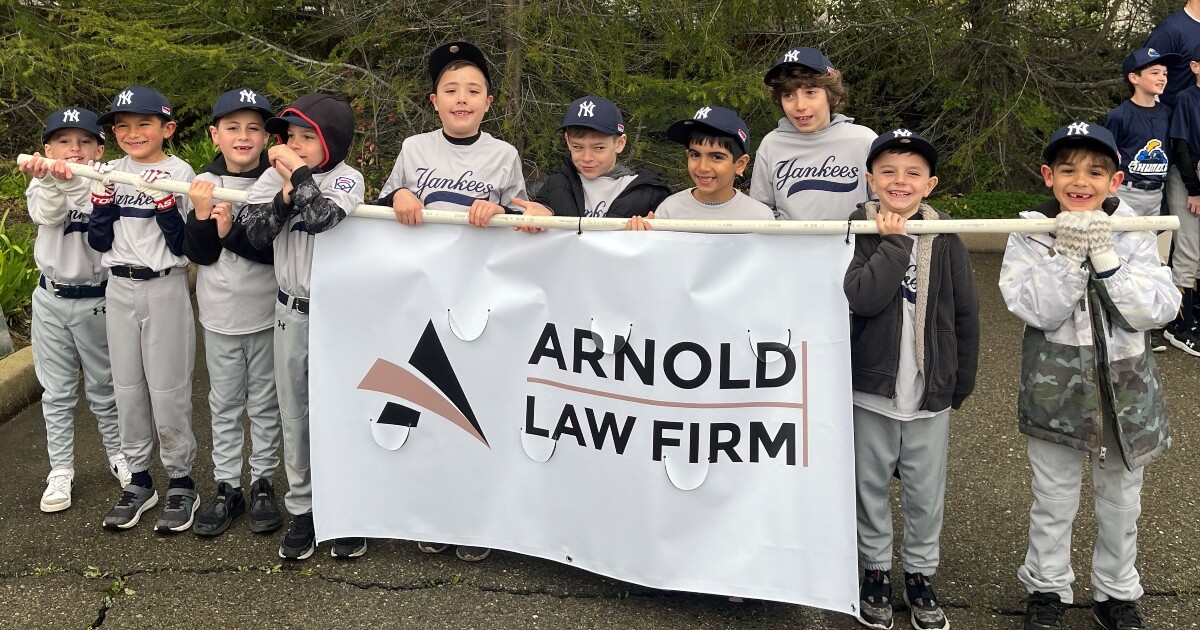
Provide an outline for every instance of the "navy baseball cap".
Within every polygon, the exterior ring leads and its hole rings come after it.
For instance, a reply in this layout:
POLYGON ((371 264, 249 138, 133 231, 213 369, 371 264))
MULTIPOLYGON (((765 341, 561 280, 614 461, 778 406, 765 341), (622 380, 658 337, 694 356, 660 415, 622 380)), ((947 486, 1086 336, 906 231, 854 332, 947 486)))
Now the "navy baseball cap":
POLYGON ((574 100, 567 108, 560 130, 573 126, 586 127, 613 136, 625 134, 625 130, 621 113, 615 104, 610 100, 596 96, 587 96, 574 100))
POLYGON ((42 136, 43 143, 47 143, 52 134, 61 129, 74 128, 83 130, 97 137, 101 145, 106 139, 102 128, 98 122, 97 114, 89 110, 76 107, 68 107, 51 113, 47 119, 42 136))
POLYGON ((113 98, 109 111, 98 118, 99 125, 110 125, 116 114, 121 113, 150 114, 162 116, 170 120, 172 116, 172 108, 170 102, 160 93, 152 88, 141 86, 130 86, 121 91, 113 98))
POLYGON ((873 162, 880 154, 889 150, 898 149, 910 150, 917 153, 926 159, 930 168, 930 175, 936 175, 936 169, 938 158, 938 154, 936 149, 929 140, 920 134, 903 128, 880 134, 871 144, 866 161, 868 173, 872 171, 873 162))
POLYGON ((274 116, 269 100, 263 95, 247 88, 238 88, 224 93, 219 96, 212 111, 212 124, 216 124, 220 118, 236 111, 245 109, 255 111, 261 114, 265 120, 274 116))
POLYGON ((434 49, 429 55, 429 71, 434 93, 436 92, 438 79, 447 65, 460 60, 469 62, 480 69, 486 81, 491 93, 491 79, 486 58, 479 48, 467 42, 460 41, 444 44, 434 49))
POLYGON ((279 136, 283 139, 286 139, 289 125, 294 125, 306 128, 315 128, 313 121, 293 113, 277 117, 273 117, 266 120, 264 127, 268 133, 279 136))
POLYGON ((1134 51, 1124 59, 1122 66, 1122 76, 1137 71, 1151 65, 1163 65, 1169 68, 1183 61, 1182 56, 1175 53, 1160 53, 1153 48, 1141 48, 1134 51))
POLYGON ((733 111, 722 107, 710 106, 705 106, 696 111, 693 118, 676 121, 669 126, 666 132, 667 139, 689 147, 689 137, 692 131, 702 128, 716 132, 721 135, 732 136, 738 140, 745 153, 750 153, 750 137, 747 124, 733 111))
POLYGON ((1076 121, 1055 131, 1051 136, 1049 142, 1043 151, 1042 156, 1045 164, 1050 164, 1059 150, 1068 145, 1080 143, 1089 143, 1102 152, 1112 157, 1119 166, 1121 160, 1119 148, 1110 131, 1103 126, 1098 124, 1076 121))
POLYGON ((782 54, 764 76, 764 82, 769 84, 780 74, 790 66, 799 66, 813 71, 819 74, 825 74, 834 70, 832 63, 819 49, 808 47, 794 47, 782 54))

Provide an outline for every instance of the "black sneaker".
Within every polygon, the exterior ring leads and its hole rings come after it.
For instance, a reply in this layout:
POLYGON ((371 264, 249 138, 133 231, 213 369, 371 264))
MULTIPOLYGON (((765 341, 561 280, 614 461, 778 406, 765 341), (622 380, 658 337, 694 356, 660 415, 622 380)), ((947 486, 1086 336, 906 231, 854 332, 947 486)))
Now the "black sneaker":
POLYGON ((893 623, 892 591, 889 572, 881 570, 865 570, 860 589, 859 611, 857 618, 861 625, 878 630, 891 630, 893 623))
POLYGON ((928 577, 921 574, 905 572, 905 588, 904 599, 910 610, 910 621, 913 628, 920 630, 945 630, 949 629, 949 623, 933 591, 928 577))
POLYGON ((1200 343, 1195 335, 1190 331, 1173 331, 1169 326, 1164 332, 1165 339, 1172 345, 1190 355, 1200 357, 1200 343))
POLYGON ((1106 630, 1145 630, 1146 626, 1137 607, 1136 601, 1126 601, 1111 599, 1102 602, 1094 602, 1093 613, 1095 621, 1106 630))
POLYGON ((215 498, 201 510, 192 529, 197 535, 205 537, 215 537, 225 532, 236 518, 244 513, 246 506, 242 488, 235 488, 226 482, 219 482, 215 498))
POLYGON ((353 559, 361 556, 365 554, 367 547, 367 543, 365 538, 357 537, 359 538, 336 538, 330 555, 334 558, 353 559))
POLYGON ((417 547, 421 552, 429 554, 437 554, 445 552, 449 548, 448 544, 443 543, 427 542, 422 541, 417 543, 417 547))
POLYGON ((456 555, 459 560, 470 562, 478 562, 486 559, 493 549, 481 547, 459 545, 456 549, 456 555))
POLYGON ((255 533, 270 533, 279 529, 282 525, 283 521, 281 512, 276 501, 272 484, 269 479, 263 478, 255 481, 252 485, 250 491, 250 507, 247 525, 250 530, 255 533))
POLYGON ((1062 630, 1065 607, 1061 600, 1059 595, 1051 593, 1034 592, 1029 597, 1024 621, 1023 630, 1062 630))
POLYGON ((308 558, 314 553, 316 545, 312 512, 308 512, 295 517, 278 550, 279 557, 288 560, 303 560, 308 558))
POLYGON ((1165 352, 1167 349, 1167 342, 1164 337, 1165 329, 1155 329, 1150 331, 1150 341, 1152 352, 1165 352))

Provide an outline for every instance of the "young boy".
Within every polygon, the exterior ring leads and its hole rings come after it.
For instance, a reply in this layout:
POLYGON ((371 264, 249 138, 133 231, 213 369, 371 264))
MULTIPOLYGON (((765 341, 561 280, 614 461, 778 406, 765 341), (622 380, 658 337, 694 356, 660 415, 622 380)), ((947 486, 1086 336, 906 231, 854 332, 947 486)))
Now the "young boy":
MULTIPOLYGON (((393 206, 398 221, 407 225, 420 225, 424 208, 468 212, 471 225, 485 227, 492 216, 507 212, 517 199, 527 200, 520 156, 512 145, 480 131, 481 122, 493 101, 488 63, 481 50, 468 42, 452 42, 439 47, 430 53, 429 69, 433 90, 429 98, 442 124, 442 128, 406 138, 392 171, 383 186, 378 205, 393 206)), ((444 551, 445 546, 424 548, 429 553, 444 551)))
MULTIPOLYGON (((354 119, 349 103, 339 98, 321 94, 304 95, 265 123, 266 132, 276 135, 281 143, 268 150, 267 160, 274 167, 265 171, 249 189, 247 203, 240 214, 250 245, 263 250, 273 244, 275 276, 279 287, 275 308, 274 359, 276 385, 283 431, 285 467, 289 483, 284 506, 295 517, 278 550, 280 558, 299 561, 310 557, 316 548, 313 522, 309 442, 308 339, 309 293, 314 236, 333 228, 364 200, 363 175, 344 162, 354 133, 354 119)), ((365 538, 337 538, 330 554, 336 558, 355 558, 364 554, 367 546, 365 538)))
POLYGON ((84 375, 86 398, 95 417, 110 469, 124 488, 130 481, 130 473, 120 445, 105 324, 106 316, 105 289, 107 281, 98 253, 87 245, 87 225, 91 212, 89 179, 74 177, 65 162, 86 163, 101 159, 105 138, 94 112, 71 106, 51 113, 41 134, 46 157, 62 161, 50 166, 37 154, 19 169, 32 178, 26 192, 28 209, 33 222, 39 226, 35 246, 35 261, 42 275, 33 293, 31 334, 35 372, 43 388, 42 403, 51 469, 39 507, 44 513, 57 512, 71 507, 73 472, 73 427, 80 369, 84 375))
MULTIPOLYGON (((645 218, 674 219, 774 220, 771 209, 734 188, 734 179, 743 173, 749 162, 750 137, 747 125, 736 113, 723 107, 705 106, 696 111, 693 118, 676 121, 669 126, 666 133, 669 139, 686 147, 689 174, 696 185, 692 188, 673 194, 662 202, 656 211, 648 213, 645 218)), ((627 223, 626 229, 634 230, 654 229, 641 216, 634 216, 627 223)))
POLYGON ((1041 172, 1055 199, 1022 214, 1023 218, 1054 218, 1058 224, 1054 234, 1011 234, 1005 254, 999 284, 1009 310, 1025 322, 1018 406, 1019 430, 1028 436, 1028 455, 1032 469, 1033 504, 1030 511, 1029 546, 1017 576, 1030 594, 1024 625, 1025 630, 1061 629, 1065 606, 1072 602, 1071 527, 1078 508, 1084 454, 1090 454, 1098 531, 1092 563, 1095 620, 1106 630, 1144 628, 1136 603, 1143 593, 1135 563, 1143 467, 1171 445, 1160 380, 1145 332, 1171 320, 1181 297, 1159 259, 1155 235, 1150 232, 1112 232, 1109 217, 1138 216, 1128 204, 1106 197, 1117 192, 1122 181, 1117 144, 1103 126, 1075 122, 1054 132, 1044 152, 1041 172))
POLYGON ((560 128, 569 153, 569 158, 561 171, 550 176, 532 201, 514 200, 515 204, 525 208, 525 215, 628 218, 634 216, 643 216, 656 209, 661 202, 672 193, 657 175, 648 171, 635 171, 618 163, 618 158, 627 143, 622 115, 614 103, 599 96, 586 96, 572 102, 568 107, 560 128))
MULTIPOLYGON (((481 121, 493 102, 487 59, 478 48, 468 42, 451 42, 438 47, 429 54, 429 71, 433 89, 429 98, 442 124, 442 128, 406 138, 392 171, 382 188, 378 205, 393 207, 397 220, 406 225, 421 225, 423 209, 468 212, 470 225, 485 227, 492 216, 505 213, 520 200, 527 200, 521 161, 515 147, 480 130, 481 121)), ((470 562, 485 560, 492 550, 483 547, 459 546, 455 552, 459 559, 470 562)), ((441 553, 448 549, 448 544, 418 541, 418 548, 424 553, 441 553)))
MULTIPOLYGON (((187 198, 145 187, 94 181, 92 188, 93 213, 87 229, 90 246, 103 253, 101 261, 111 274, 107 290, 107 330, 122 447, 133 476, 104 520, 103 527, 116 531, 134 527, 146 510, 157 504, 158 498, 148 468, 155 443, 169 478, 165 507, 154 529, 162 534, 189 530, 199 501, 190 473, 196 453, 196 443, 191 426, 191 380, 195 347, 195 330, 183 247, 184 217, 188 207, 187 198)), ((113 100, 110 111, 99 118, 99 125, 111 124, 114 137, 127 156, 98 166, 97 170, 139 173, 144 183, 166 178, 188 183, 195 173, 183 160, 165 153, 162 145, 176 131, 170 104, 163 95, 148 87, 132 86, 121 91, 113 100)))
POLYGON ((973 389, 978 361, 978 305, 969 255, 961 239, 953 234, 908 235, 905 228, 909 221, 935 221, 949 217, 924 203, 936 185, 937 151, 927 139, 904 128, 880 135, 872 144, 866 160, 868 184, 880 200, 863 203, 849 218, 876 221, 880 234, 856 236, 854 255, 843 284, 851 310, 851 338, 859 556, 864 569, 858 618, 865 627, 889 630, 893 624, 893 602, 890 576, 893 553, 893 528, 889 485, 894 471, 899 471, 902 485, 904 594, 914 629, 944 629, 950 626, 929 582, 940 561, 940 533, 943 519, 950 409, 958 409, 973 389))
POLYGON ((218 488, 212 501, 200 511, 193 529, 200 536, 220 536, 247 508, 241 482, 244 435, 241 420, 243 408, 250 419, 252 449, 249 462, 252 476, 249 530, 265 534, 281 528, 282 520, 271 481, 277 468, 281 426, 275 385, 273 353, 274 306, 279 288, 272 265, 273 251, 269 244, 260 250, 249 243, 240 215, 244 204, 215 203, 212 196, 213 187, 246 190, 270 167, 264 149, 267 139, 265 121, 273 115, 268 100, 258 92, 242 88, 223 93, 215 102, 208 134, 220 152, 191 184, 189 196, 194 206, 187 219, 184 244, 186 256, 198 265, 196 288, 210 383, 209 404, 211 409, 214 473, 218 488))
POLYGON ((1172 345, 1193 356, 1200 356, 1200 335, 1194 315, 1195 310, 1196 278, 1200 273, 1200 173, 1197 166, 1200 161, 1200 46, 1189 55, 1189 64, 1194 76, 1191 85, 1177 94, 1170 122, 1170 147, 1172 167, 1167 192, 1168 210, 1180 220, 1180 228, 1172 234, 1171 266, 1173 281, 1182 294, 1181 308, 1175 319, 1167 326, 1164 336, 1172 345))
POLYGON ((794 220, 846 220, 859 203, 867 200, 869 192, 863 173, 865 169, 865 158, 876 134, 868 128, 853 124, 853 119, 838 113, 844 105, 847 90, 840 74, 822 52, 814 48, 793 48, 782 55, 766 73, 764 80, 771 87, 773 99, 783 114, 776 129, 768 133, 759 145, 749 195, 768 205, 778 218, 794 220))
POLYGON ((1125 175, 1117 195, 1139 214, 1145 216, 1157 216, 1161 211, 1163 192, 1168 170, 1168 129, 1170 117, 1170 108, 1156 101, 1167 85, 1167 66, 1179 58, 1177 54, 1160 54, 1152 48, 1142 48, 1131 53, 1123 62, 1122 73, 1131 90, 1131 97, 1107 114, 1103 125, 1112 133, 1122 156, 1120 169, 1125 175))

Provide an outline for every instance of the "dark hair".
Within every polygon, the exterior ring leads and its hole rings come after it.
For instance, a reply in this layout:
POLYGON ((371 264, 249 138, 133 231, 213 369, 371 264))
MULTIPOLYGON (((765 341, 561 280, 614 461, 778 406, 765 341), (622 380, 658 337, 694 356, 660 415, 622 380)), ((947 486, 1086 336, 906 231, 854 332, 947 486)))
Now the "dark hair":
POLYGON ((933 166, 925 155, 910 146, 898 145, 879 152, 867 165, 867 171, 873 173, 874 164, 883 154, 913 154, 918 156, 925 160, 930 170, 930 175, 933 176, 933 166))
POLYGON ((782 97, 803 88, 823 88, 827 92, 831 115, 843 108, 846 99, 847 89, 843 82, 841 73, 837 70, 831 68, 827 73, 818 73, 810 69, 800 66, 789 66, 781 74, 770 81, 773 100, 777 107, 782 107, 782 97))
POLYGON ((1143 71, 1155 66, 1162 66, 1164 70, 1169 71, 1169 67, 1163 62, 1151 62, 1128 73, 1125 76, 1125 82, 1131 97, 1136 93, 1136 89, 1132 82, 1128 78, 1128 74, 1136 74, 1141 78, 1143 71))
POLYGON ((1052 169, 1061 164, 1067 163, 1090 158, 1097 160, 1105 169, 1109 177, 1117 172, 1118 166, 1111 154, 1090 142, 1081 142, 1059 147, 1047 163, 1052 169))
POLYGON ((486 73, 476 64, 464 59, 458 59, 447 64, 438 75, 435 85, 435 91, 445 73, 467 67, 479 69, 484 78, 485 90, 486 94, 491 94, 491 86, 486 73))
POLYGON ((740 141, 735 137, 731 135, 721 133, 709 128, 691 130, 688 137, 688 147, 694 144, 715 146, 726 149, 732 156, 734 160, 740 159, 741 155, 747 155, 740 141))
POLYGON ((568 139, 585 139, 590 137, 619 138, 622 134, 612 135, 591 127, 579 125, 571 125, 564 128, 563 130, 568 139))

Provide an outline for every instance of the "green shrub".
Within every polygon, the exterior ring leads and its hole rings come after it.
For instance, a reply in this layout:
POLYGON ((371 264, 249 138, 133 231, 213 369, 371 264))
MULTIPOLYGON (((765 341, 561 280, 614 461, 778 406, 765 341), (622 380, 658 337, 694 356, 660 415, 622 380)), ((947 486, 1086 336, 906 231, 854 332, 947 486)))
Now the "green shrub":
POLYGON ((949 214, 956 219, 1006 219, 1017 218, 1019 212, 1026 210, 1048 199, 1050 195, 1010 191, 977 191, 966 194, 931 198, 930 205, 949 214))
POLYGON ((10 321, 26 317, 30 306, 31 296, 39 277, 34 258, 34 238, 30 230, 10 230, 6 228, 8 211, 0 219, 0 308, 10 321))
POLYGON ((8 164, 0 165, 0 199, 17 199, 24 200, 24 195, 28 182, 24 175, 19 171, 14 162, 8 164))

